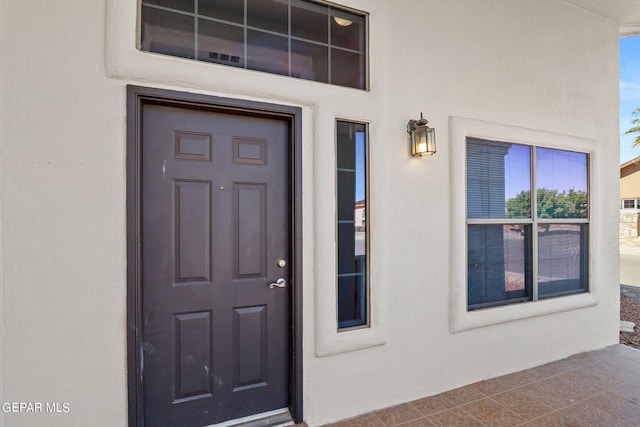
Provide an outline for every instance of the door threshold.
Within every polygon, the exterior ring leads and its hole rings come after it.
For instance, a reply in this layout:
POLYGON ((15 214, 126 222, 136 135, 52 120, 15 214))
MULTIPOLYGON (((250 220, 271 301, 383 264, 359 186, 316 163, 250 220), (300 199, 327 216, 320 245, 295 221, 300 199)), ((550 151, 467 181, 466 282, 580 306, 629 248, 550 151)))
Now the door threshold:
POLYGON ((231 420, 216 424, 210 425, 206 427, 273 427, 290 426, 294 425, 293 419, 288 409, 289 408, 284 408, 276 410, 231 420))

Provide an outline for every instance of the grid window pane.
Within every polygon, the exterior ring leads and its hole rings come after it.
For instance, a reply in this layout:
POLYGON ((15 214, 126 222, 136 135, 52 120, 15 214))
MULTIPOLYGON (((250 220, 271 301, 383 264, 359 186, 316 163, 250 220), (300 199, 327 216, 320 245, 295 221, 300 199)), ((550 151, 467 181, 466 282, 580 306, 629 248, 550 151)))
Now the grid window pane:
POLYGON ((587 176, 587 154, 546 148, 536 148, 536 171, 538 216, 542 218, 587 218, 588 214, 587 207, 588 198, 587 187, 588 183, 587 176))
POLYGON ((296 40, 291 40, 291 76, 311 80, 323 82, 328 82, 328 47, 296 40))
POLYGON ((288 76, 366 90, 367 78, 366 25, 368 16, 310 0, 143 0, 141 16, 141 50, 288 76))
POLYGON ((351 13, 335 9, 331 9, 331 45, 340 47, 359 52, 363 52, 365 48, 365 17, 351 13))
POLYGON ((632 209, 635 207, 634 204, 634 200, 623 200, 623 207, 626 209, 632 209))
POLYGON ((531 300, 531 264, 529 255, 531 251, 531 225, 519 224, 521 225, 469 225, 468 230, 468 305, 470 310, 508 302, 531 300))
POLYGON ((190 58, 194 58, 195 54, 194 43, 194 21, 192 17, 149 7, 143 5, 141 13, 141 45, 143 50, 179 57, 190 58))
POLYGON ((547 298, 580 292, 588 291, 588 224, 546 224, 538 226, 539 257, 538 264, 538 290, 540 298, 547 298))
POLYGON ((326 44, 328 41, 328 10, 327 6, 315 4, 311 2, 302 0, 292 0, 291 5, 291 35, 297 37, 326 44))
POLYGON ((467 218, 531 218, 531 212, 530 191, 531 187, 530 158, 530 148, 523 145, 473 139, 468 139, 467 144, 467 218))
POLYGON ((338 328, 345 328, 365 325, 367 321, 367 244, 366 219, 366 154, 367 150, 366 128, 364 124, 337 121, 337 173, 336 177, 337 187, 337 234, 338 328))
POLYGON ((288 75, 289 64, 288 43, 288 38, 258 31, 250 30, 247 33, 247 67, 253 70, 264 71, 275 74, 279 74, 288 75))
POLYGON ((242 24, 244 23, 244 5, 243 1, 233 0, 198 0, 198 11, 200 15, 226 21, 242 24))
POLYGON ((247 23, 249 26, 284 34, 288 34, 288 5, 286 1, 276 0, 246 0, 247 8, 247 23))
POLYGON ((356 88, 365 88, 365 66, 364 64, 365 56, 360 54, 336 49, 331 49, 331 83, 338 85, 356 88))
POLYGON ((239 67, 244 67, 244 30, 240 27, 234 26, 204 19, 200 19, 198 27, 198 59, 205 61, 219 63, 239 67))

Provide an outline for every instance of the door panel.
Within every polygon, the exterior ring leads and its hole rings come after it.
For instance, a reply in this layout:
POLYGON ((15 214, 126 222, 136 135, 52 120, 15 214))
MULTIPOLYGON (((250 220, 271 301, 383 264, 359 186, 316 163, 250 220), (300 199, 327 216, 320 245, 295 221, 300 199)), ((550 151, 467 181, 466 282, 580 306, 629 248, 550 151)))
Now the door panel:
POLYGON ((175 372, 176 400, 187 399, 192 400, 197 397, 209 397, 212 393, 211 382, 207 370, 202 367, 212 366, 211 351, 211 311, 175 315, 175 328, 176 338, 175 342, 176 366, 175 372))
POLYGON ((176 274, 175 283, 189 283, 197 280, 202 281, 210 281, 212 277, 210 263, 212 257, 211 250, 211 182, 201 181, 192 181, 174 180, 175 207, 176 211, 174 215, 177 224, 174 224, 175 236, 175 249, 176 260, 175 270, 176 274))
POLYGON ((142 113, 142 349, 144 419, 147 426, 203 426, 285 407, 289 407, 290 288, 270 288, 269 284, 282 277, 289 283, 289 262, 283 269, 277 265, 278 259, 289 260, 289 130, 287 121, 147 104, 142 113))
POLYGON ((266 277, 265 271, 266 261, 266 245, 267 191, 266 184, 241 184, 235 183, 233 188, 234 202, 234 224, 235 239, 236 273, 233 278, 240 279, 254 277, 266 277))
POLYGON ((267 367, 264 361, 267 347, 266 326, 267 309, 265 305, 234 309, 233 328, 234 354, 238 356, 234 358, 234 391, 249 388, 264 386, 267 381, 267 367))

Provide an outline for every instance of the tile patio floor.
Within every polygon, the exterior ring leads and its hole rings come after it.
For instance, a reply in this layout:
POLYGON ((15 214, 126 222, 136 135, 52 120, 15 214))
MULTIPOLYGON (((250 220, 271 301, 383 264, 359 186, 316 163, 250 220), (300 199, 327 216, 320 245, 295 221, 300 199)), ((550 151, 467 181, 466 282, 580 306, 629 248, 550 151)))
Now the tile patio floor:
POLYGON ((487 427, 514 426, 608 426, 640 426, 640 350, 618 344, 598 351, 581 354, 527 370, 480 382, 434 396, 378 411, 330 425, 334 427, 381 427, 400 426, 404 427, 441 426, 487 427))

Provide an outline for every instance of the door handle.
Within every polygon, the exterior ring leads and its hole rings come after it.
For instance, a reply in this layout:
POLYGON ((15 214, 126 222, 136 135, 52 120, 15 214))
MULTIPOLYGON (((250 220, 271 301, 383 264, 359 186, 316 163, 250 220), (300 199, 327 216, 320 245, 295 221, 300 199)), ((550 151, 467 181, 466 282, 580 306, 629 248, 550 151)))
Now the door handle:
POLYGON ((282 288, 286 287, 286 280, 283 278, 279 278, 276 282, 272 283, 269 284, 269 288, 272 289, 275 287, 282 288))

